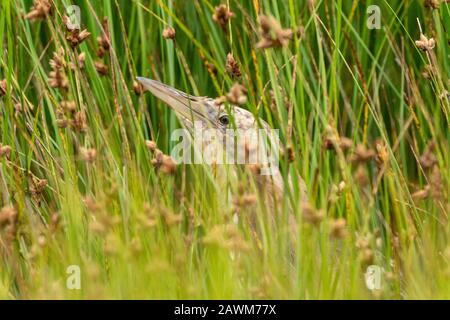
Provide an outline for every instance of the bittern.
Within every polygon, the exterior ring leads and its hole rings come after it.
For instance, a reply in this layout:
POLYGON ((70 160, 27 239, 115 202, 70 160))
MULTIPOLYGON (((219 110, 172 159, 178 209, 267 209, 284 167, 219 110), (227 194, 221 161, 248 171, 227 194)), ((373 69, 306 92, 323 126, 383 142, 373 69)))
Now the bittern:
MULTIPOLYGON (((205 130, 210 129, 215 129, 219 136, 213 141, 226 149, 224 153, 231 152, 235 152, 234 148, 225 148, 225 143, 227 136, 234 130, 228 130, 235 128, 243 135, 238 143, 237 148, 245 149, 245 153, 251 153, 260 152, 261 148, 260 144, 261 140, 259 136, 245 134, 249 132, 257 132, 261 129, 266 132, 265 136, 269 138, 269 143, 274 143, 273 136, 270 132, 271 128, 268 123, 260 119, 256 119, 251 112, 235 105, 227 105, 217 102, 217 100, 207 97, 193 96, 158 81, 141 77, 136 78, 142 85, 146 89, 174 110, 177 116, 184 127, 192 130, 195 123, 199 123, 201 129, 205 130)), ((267 161, 270 157, 254 157, 250 156, 245 159, 257 159, 262 162, 256 163, 262 170, 266 170, 264 177, 257 177, 257 183, 266 183, 270 181, 270 186, 274 192, 280 195, 285 194, 284 183, 282 176, 277 164, 271 163, 267 161)), ((299 188, 302 201, 305 201, 305 186, 303 181, 299 176, 298 180, 300 184, 299 188)), ((289 176, 289 184, 291 184, 291 180, 289 176)), ((274 195, 273 191, 268 194, 274 195)))

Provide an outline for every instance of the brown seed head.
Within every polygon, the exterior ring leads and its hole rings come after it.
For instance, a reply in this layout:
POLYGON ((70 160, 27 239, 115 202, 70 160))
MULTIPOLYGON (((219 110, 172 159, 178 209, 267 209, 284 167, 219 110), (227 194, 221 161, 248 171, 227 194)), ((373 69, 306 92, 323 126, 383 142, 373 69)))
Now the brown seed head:
POLYGON ((437 163, 437 159, 434 153, 434 152, 436 145, 434 141, 431 141, 427 146, 423 154, 420 156, 419 161, 420 165, 425 169, 429 169, 433 167, 437 163))
POLYGON ((227 101, 235 105, 242 105, 246 103, 247 101, 247 90, 243 85, 236 83, 231 87, 231 88, 229 92, 226 96, 227 101))
POLYGON ((433 38, 429 38, 429 39, 423 34, 421 34, 419 40, 415 41, 416 46, 420 49, 424 51, 430 51, 434 49, 436 43, 434 39, 433 38))
POLYGON ((166 28, 165 28, 162 33, 163 38, 169 40, 174 40, 175 38, 176 32, 174 28, 170 27, 166 28))
POLYGON ((135 93, 137 96, 141 96, 144 90, 143 86, 140 82, 136 81, 134 81, 133 84, 133 89, 135 93))
POLYGON ((70 112, 74 112, 76 109, 76 102, 74 101, 62 101, 60 104, 61 108, 65 111, 70 112))
POLYGON ((76 131, 81 132, 85 132, 87 129, 87 121, 85 113, 83 111, 79 111, 75 113, 71 122, 71 124, 76 131))
POLYGON ((428 185, 424 187, 424 189, 419 190, 413 193, 411 196, 414 199, 412 200, 418 201, 423 200, 429 197, 430 193, 430 186, 428 185))
POLYGON ((318 226, 323 219, 324 217, 324 213, 320 210, 318 210, 311 205, 311 204, 307 202, 302 204, 302 209, 301 207, 302 215, 303 219, 307 222, 315 226, 318 226))
POLYGON ((382 168, 388 163, 389 159, 389 154, 388 150, 386 146, 381 140, 377 140, 375 144, 376 151, 375 160, 378 167, 378 168, 382 168))
POLYGON ((87 148, 81 147, 79 150, 80 155, 83 160, 90 163, 94 162, 97 156, 97 150, 93 148, 87 148))
POLYGON ((354 179, 357 184, 362 188, 367 186, 369 183, 369 177, 367 173, 366 169, 363 165, 359 164, 354 174, 354 179))
POLYGON ((334 220, 334 219, 330 221, 330 236, 333 238, 338 239, 342 239, 346 237, 347 236, 346 225, 346 220, 342 218, 341 218, 334 220))
POLYGON ((444 182, 439 168, 436 164, 433 168, 432 172, 429 179, 430 187, 430 193, 433 199, 437 201, 439 201, 443 200, 444 190, 444 182))
POLYGON ((167 174, 171 174, 175 173, 176 169, 176 165, 175 162, 172 157, 168 156, 169 155, 164 155, 162 160, 162 164, 160 169, 163 173, 167 174))
POLYGON ((218 5, 220 6, 215 7, 215 11, 213 15, 213 20, 217 23, 224 29, 225 29, 230 19, 234 17, 234 13, 230 11, 228 7, 224 4, 218 5))
POLYGON ((52 6, 50 0, 34 0, 34 3, 29 12, 25 15, 25 19, 28 19, 32 21, 37 20, 43 20, 47 18, 51 13, 52 6))
POLYGON ((30 183, 29 190, 32 196, 36 196, 34 197, 41 195, 45 189, 47 187, 48 183, 46 179, 40 179, 36 177, 32 177, 30 180, 30 183))
POLYGON ((84 69, 85 65, 85 62, 86 56, 85 52, 81 52, 78 56, 77 58, 80 69, 84 69))
POLYGON ((51 87, 63 89, 67 89, 69 85, 69 82, 66 75, 64 70, 66 63, 64 58, 65 52, 62 47, 53 53, 53 58, 49 61, 52 70, 49 74, 49 84, 51 87))
POLYGON ((232 55, 232 53, 228 53, 226 61, 226 71, 234 78, 240 78, 241 76, 239 65, 232 55))
POLYGON ((323 145, 326 150, 335 150, 335 146, 336 146, 343 151, 345 151, 352 148, 353 146, 353 142, 350 138, 344 137, 336 137, 333 135, 331 135, 324 140, 324 145, 323 145))
POLYGON ((442 0, 425 0, 425 7, 433 9, 439 9, 441 1, 442 0))
POLYGON ((9 158, 11 151, 11 147, 8 145, 0 145, 0 158, 7 157, 5 158, 9 158))
POLYGON ((102 34, 98 37, 97 38, 97 42, 99 46, 98 50, 97 51, 97 56, 101 58, 110 50, 110 39, 108 21, 106 17, 105 17, 102 22, 102 28, 103 26, 102 34))
POLYGON ((145 141, 146 146, 149 150, 154 151, 157 149, 157 145, 156 142, 155 142, 151 140, 146 140, 146 143, 145 141))
POLYGON ((301 37, 302 37, 304 33, 304 27, 299 27, 295 32, 291 29, 283 29, 278 21, 272 16, 266 16, 262 15, 259 17, 260 29, 260 35, 261 39, 256 46, 259 49, 264 49, 274 47, 283 47, 288 45, 289 41, 294 38, 294 33, 301 37))
POLYGON ((91 33, 86 30, 87 29, 80 31, 76 29, 66 36, 66 39, 70 44, 73 48, 77 46, 83 42, 86 38, 90 36, 91 33))
POLYGON ((2 79, 4 80, 0 80, 0 98, 4 95, 5 95, 7 91, 7 86, 6 88, 7 82, 6 84, 6 79, 2 79))
POLYGON ((0 211, 0 227, 3 227, 9 224, 14 224, 17 218, 17 212, 15 208, 11 206, 4 206, 0 211))
POLYGON ((365 163, 369 161, 376 155, 374 150, 370 149, 368 149, 362 144, 358 144, 353 154, 350 159, 350 161, 357 164, 361 164, 365 163))
POLYGON ((101 61, 95 61, 94 64, 96 69, 99 74, 103 76, 108 74, 108 67, 101 61))

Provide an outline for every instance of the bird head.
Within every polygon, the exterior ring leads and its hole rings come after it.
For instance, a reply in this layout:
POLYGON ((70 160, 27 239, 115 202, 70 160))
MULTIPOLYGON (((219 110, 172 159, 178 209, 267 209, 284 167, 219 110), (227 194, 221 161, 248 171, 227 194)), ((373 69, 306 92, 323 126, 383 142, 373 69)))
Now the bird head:
MULTIPOLYGON (((158 81, 141 77, 136 78, 148 92, 149 91, 175 111, 177 116, 185 127, 192 129, 194 123, 198 123, 205 128, 209 128, 216 129, 224 134, 226 133, 227 129, 231 129, 235 128, 244 131, 257 128, 258 124, 252 113, 242 108, 232 105, 219 104, 214 99, 207 97, 203 97, 193 96, 158 81)), ((261 121, 263 127, 269 127, 267 123, 261 121)))
MULTIPOLYGON (((274 136, 270 126, 263 120, 255 118, 253 114, 247 110, 234 105, 226 105, 217 103, 215 100, 208 97, 203 97, 193 96, 158 81, 138 76, 137 80, 141 83, 143 87, 169 106, 175 113, 185 127, 192 130, 196 124, 200 124, 204 130, 210 128, 221 134, 217 142, 223 148, 225 139, 231 135, 236 138, 234 131, 238 130, 242 135, 239 139, 238 144, 243 145, 246 153, 257 153, 257 165, 261 167, 260 175, 268 175, 272 176, 273 181, 278 190, 282 190, 283 186, 283 182, 278 165, 278 157, 279 145, 278 136, 274 136), (252 134, 248 136, 247 132, 254 132, 261 129, 266 135, 261 149, 261 136, 252 134)), ((303 180, 299 176, 303 198, 306 194, 303 180)), ((244 164, 249 164, 247 155, 246 154, 244 164)), ((227 148, 227 153, 231 150, 227 148)))
POLYGON ((173 109, 183 125, 196 135, 198 129, 202 132, 201 139, 194 138, 195 144, 201 148, 204 158, 213 159, 205 163, 228 164, 254 164, 259 167, 262 175, 273 175, 274 171, 279 177, 278 160, 278 140, 269 126, 265 121, 255 118, 252 113, 238 106, 218 103, 212 98, 193 96, 155 80, 139 77, 137 79, 143 87, 173 109), (207 130, 209 134, 202 134, 207 130), (211 130, 215 133, 210 135, 211 130))

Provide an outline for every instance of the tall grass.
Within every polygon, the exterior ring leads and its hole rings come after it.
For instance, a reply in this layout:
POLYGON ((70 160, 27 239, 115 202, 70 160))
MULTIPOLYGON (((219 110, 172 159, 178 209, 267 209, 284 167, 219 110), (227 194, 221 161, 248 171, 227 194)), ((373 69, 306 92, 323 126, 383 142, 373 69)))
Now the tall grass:
POLYGON ((82 26, 93 34, 74 49, 69 44, 63 18, 68 1, 54 1, 51 16, 33 22, 23 17, 31 10, 32 0, 0 1, 0 79, 5 79, 5 92, 0 101, 0 116, 2 154, 0 166, 1 217, 0 224, 0 297, 9 299, 48 298, 238 298, 348 299, 369 298, 397 299, 450 298, 449 145, 450 4, 442 2, 439 9, 426 8, 423 1, 311 1, 283 0, 223 1, 235 15, 223 28, 212 18, 219 1, 119 0, 74 1, 81 9, 82 26), (243 84, 248 90, 247 108, 279 130, 287 151, 279 163, 285 177, 290 171, 294 187, 287 189, 276 207, 267 206, 267 195, 256 188, 249 172, 242 170, 224 191, 216 182, 214 168, 202 165, 178 165, 175 174, 163 174, 152 166, 152 153, 146 146, 146 140, 152 140, 168 155, 174 143, 169 134, 180 125, 172 111, 149 94, 136 96, 132 86, 136 75, 157 79, 189 93, 217 97, 227 92, 234 81, 224 67, 229 51, 239 63, 243 84), (284 28, 304 27, 304 35, 296 36, 283 48, 255 49, 259 38, 258 15, 274 16, 284 28), (295 262, 287 263, 284 237, 288 237, 287 211, 293 210, 299 227, 295 262), (68 89, 52 88, 49 61, 61 47, 68 89), (383 268, 382 289, 371 291, 365 285, 364 274, 370 264, 383 268), (66 287, 67 269, 72 264, 81 267, 81 290, 70 290, 66 287), (368 5, 379 5, 382 30, 371 30, 366 26, 368 5), (437 47, 424 53, 415 46, 421 30, 429 38, 434 37, 437 47), (97 37, 109 33, 110 50, 101 58, 97 56, 97 37), (300 202, 297 173, 306 181, 309 205, 300 202), (247 218, 256 214, 263 231, 259 234, 252 232, 247 218), (176 31, 175 41, 162 38, 162 31, 171 25, 176 31), (62 101, 75 101, 75 110, 61 114, 62 101), (94 65, 101 60, 107 67, 107 75, 101 76, 94 65), (344 136, 352 141, 350 151, 339 147, 344 136), (81 69, 76 56, 85 52, 85 69, 81 69), (274 230, 267 221, 271 213, 278 219, 274 230), (237 225, 232 222, 235 211, 241 217, 237 225), (95 149, 96 153, 90 160, 87 149, 95 149), (311 224, 311 214, 321 221, 311 224))

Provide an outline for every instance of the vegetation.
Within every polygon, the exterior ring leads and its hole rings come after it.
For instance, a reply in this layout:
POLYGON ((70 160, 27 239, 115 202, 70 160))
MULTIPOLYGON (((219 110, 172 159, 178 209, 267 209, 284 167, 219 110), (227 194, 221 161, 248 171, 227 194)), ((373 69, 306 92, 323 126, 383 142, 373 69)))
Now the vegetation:
POLYGON ((174 298, 381 299, 450 298, 449 149, 450 2, 435 0, 420 1, 228 0, 132 0, 74 1, 80 7, 81 29, 72 26, 74 11, 66 12, 69 1, 52 0, 1 0, 0 5, 0 209, 0 297, 6 299, 174 298), (168 156, 175 142, 170 139, 171 132, 180 125, 172 110, 142 89, 135 76, 157 79, 186 92, 214 98, 224 96, 236 82, 244 86, 248 97, 244 107, 279 130, 284 149, 280 162, 285 181, 290 171, 293 182, 275 206, 268 204, 267 190, 256 188, 251 170, 237 168, 238 179, 231 180, 225 191, 215 178, 215 168, 205 165, 163 165, 154 157, 160 152, 168 156), (297 226, 294 261, 286 259, 286 239, 289 235, 288 211, 294 213, 297 226), (364 275, 369 264, 383 268, 380 290, 368 290, 364 275), (72 264, 81 268, 81 290, 72 290, 66 286, 72 264), (369 5, 379 7, 381 29, 370 29, 366 21, 376 22, 377 14, 369 5), (299 174, 307 185, 307 203, 299 195, 299 174), (255 233, 248 222, 250 216, 257 216, 261 232, 255 233), (269 216, 275 216, 276 226, 269 224, 269 216), (236 212, 240 219, 237 224, 232 221, 236 212))

